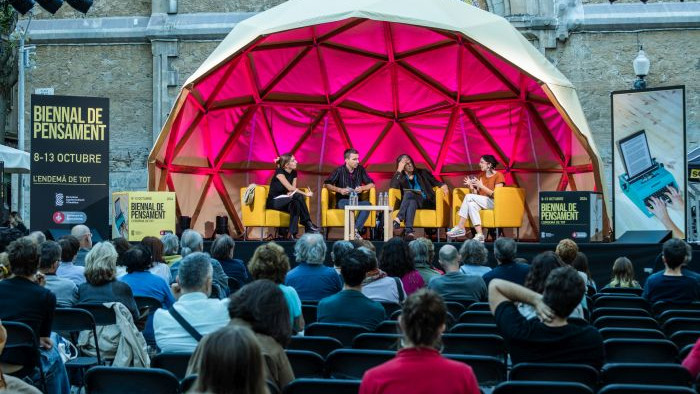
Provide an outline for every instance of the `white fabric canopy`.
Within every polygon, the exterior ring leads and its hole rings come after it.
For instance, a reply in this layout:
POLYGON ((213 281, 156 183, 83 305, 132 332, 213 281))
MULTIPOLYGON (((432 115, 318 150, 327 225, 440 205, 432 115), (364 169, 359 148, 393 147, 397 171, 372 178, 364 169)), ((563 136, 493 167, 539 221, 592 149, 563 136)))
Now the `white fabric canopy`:
POLYGON ((0 144, 0 161, 4 161, 4 168, 6 173, 30 173, 30 154, 27 152, 6 146, 0 144))

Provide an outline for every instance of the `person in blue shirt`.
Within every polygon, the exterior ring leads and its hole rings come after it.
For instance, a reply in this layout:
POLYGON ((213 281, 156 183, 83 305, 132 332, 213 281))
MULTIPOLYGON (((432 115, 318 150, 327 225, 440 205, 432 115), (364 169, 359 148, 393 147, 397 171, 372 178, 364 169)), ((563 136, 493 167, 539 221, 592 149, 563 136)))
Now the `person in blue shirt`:
POLYGON ((652 303, 659 301, 663 301, 676 304, 689 304, 700 299, 700 285, 695 277, 687 275, 683 270, 684 266, 688 259, 688 248, 684 240, 673 238, 663 243, 662 256, 665 268, 664 271, 655 273, 648 277, 644 287, 642 297, 652 303))
POLYGON ((513 239, 505 237, 500 237, 494 243, 494 255, 499 265, 483 275, 483 279, 487 287, 492 279, 496 278, 506 280, 520 285, 524 285, 525 279, 530 269, 530 265, 516 261, 517 245, 513 239))
POLYGON ((295 243, 295 258, 298 263, 298 265, 288 273, 285 280, 285 284, 294 288, 302 301, 316 301, 336 293, 342 289, 341 280, 333 268, 324 266, 327 249, 324 239, 320 234, 305 234, 295 243))
POLYGON ((365 277, 369 263, 369 256, 360 250, 356 249, 344 255, 341 260, 341 274, 345 284, 343 290, 320 301, 317 310, 317 321, 323 323, 355 324, 366 328, 372 332, 386 317, 386 313, 382 304, 369 298, 362 293, 362 282, 365 277))

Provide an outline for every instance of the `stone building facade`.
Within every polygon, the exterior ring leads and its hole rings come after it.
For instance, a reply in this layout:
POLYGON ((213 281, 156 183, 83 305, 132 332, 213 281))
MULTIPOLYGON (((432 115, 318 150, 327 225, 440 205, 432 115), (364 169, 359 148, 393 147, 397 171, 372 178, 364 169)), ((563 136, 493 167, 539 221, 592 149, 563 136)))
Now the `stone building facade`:
MULTIPOLYGON (((97 0, 86 16, 76 12, 66 4, 53 16, 37 7, 27 32, 31 43, 36 45, 35 68, 27 71, 25 120, 29 124, 29 95, 37 88, 54 88, 54 94, 109 97, 111 115, 110 190, 144 190, 147 185, 146 161, 154 141, 182 84, 237 23, 253 14, 278 4, 283 0, 236 0, 224 2, 211 0, 128 0, 116 2, 97 0)), ((645 4, 631 0, 623 0, 610 4, 606 0, 467 0, 473 4, 505 17, 527 37, 577 88, 582 105, 605 165, 605 181, 611 186, 612 170, 610 91, 630 89, 635 76, 631 64, 641 43, 651 62, 651 70, 647 79, 650 87, 686 85, 687 142, 690 151, 700 144, 700 2, 649 2, 645 4)), ((23 16, 21 24, 27 26, 28 19, 23 16)))

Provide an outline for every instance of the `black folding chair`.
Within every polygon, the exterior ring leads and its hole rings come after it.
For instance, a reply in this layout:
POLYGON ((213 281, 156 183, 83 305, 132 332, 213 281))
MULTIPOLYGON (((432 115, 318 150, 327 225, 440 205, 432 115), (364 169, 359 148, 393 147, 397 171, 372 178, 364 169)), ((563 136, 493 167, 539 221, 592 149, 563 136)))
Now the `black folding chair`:
POLYGON ((461 334, 450 333, 442 335, 442 341, 444 346, 443 353, 448 354, 475 355, 495 357, 505 362, 507 358, 507 354, 504 341, 501 336, 493 334, 461 334))
POLYGON ((599 318, 605 316, 620 316, 643 317, 652 317, 650 313, 647 310, 638 308, 625 308, 603 307, 598 308, 594 309, 590 316, 590 321, 594 321, 599 318))
POLYGON ((302 305, 318 305, 319 301, 320 300, 303 300, 301 301, 302 305))
POLYGON ((605 287, 598 290, 598 294, 617 295, 630 295, 641 296, 643 292, 643 288, 622 288, 624 287, 617 288, 605 287))
POLYGON ((227 279, 227 283, 229 288, 229 293, 232 294, 239 290, 242 286, 241 282, 237 279, 232 277, 228 277, 227 279))
POLYGON ((604 340, 607 339, 619 338, 638 339, 666 339, 664 333, 657 329, 622 328, 618 327, 606 327, 599 329, 599 331, 604 340))
POLYGON ((687 318, 700 318, 700 309, 697 310, 693 309, 670 309, 663 312, 656 317, 662 323, 672 318, 678 317, 687 318))
POLYGON ((685 346, 695 344, 700 336, 700 331, 682 330, 677 331, 670 335, 669 339, 676 344, 676 346, 680 349, 684 348, 685 346))
POLYGON ((186 376, 187 369, 192 353, 188 352, 166 352, 155 355, 151 360, 151 368, 158 368, 166 370, 174 374, 179 379, 184 379, 186 376))
POLYGON ((653 314, 657 316, 668 310, 700 310, 700 302, 696 301, 689 304, 677 304, 671 303, 664 301, 657 301, 652 305, 651 310, 653 314))
POLYGON ((56 308, 52 325, 52 331, 58 332, 62 334, 68 334, 72 343, 77 343, 80 331, 91 331, 95 345, 95 349, 96 357, 80 355, 73 359, 65 362, 66 369, 76 369, 79 371, 77 376, 78 380, 77 386, 82 386, 82 377, 85 371, 89 368, 98 365, 102 365, 102 361, 99 346, 99 342, 96 331, 96 323, 91 313, 83 309, 71 308, 56 308))
POLYGON ((314 352, 325 358, 331 351, 343 348, 343 344, 335 338, 322 336, 292 336, 287 349, 292 350, 301 350, 314 352))
POLYGON ((389 351, 369 350, 347 349, 340 349, 330 353, 327 358, 326 363, 328 377, 336 379, 361 379, 363 375, 367 370, 391 360, 395 356, 395 352, 389 351))
POLYGON ((303 304, 301 305, 302 315, 306 326, 310 324, 315 323, 317 320, 317 305, 313 305, 303 304))
POLYGON ((398 321, 394 320, 387 320, 389 321, 384 321, 382 322, 376 327, 374 332, 377 333, 396 334, 400 332, 400 327, 399 329, 398 321))
POLYGON ((102 326, 116 324, 116 315, 114 309, 107 307, 100 303, 95 304, 78 304, 73 307, 77 309, 82 309, 87 311, 91 313, 94 319, 97 326, 102 326))
POLYGON ((593 390, 584 384, 572 382, 546 381, 509 381, 500 384, 493 390, 492 394, 559 394, 563 393, 572 394, 594 394, 593 390))
POLYGON ((693 383, 693 379, 687 369, 678 364, 648 363, 610 363, 604 365, 601 371, 601 381, 602 385, 617 384, 635 384, 676 386, 691 387, 693 383))
POLYGON ((6 329, 7 337, 4 350, 0 356, 0 363, 7 364, 18 367, 10 370, 5 369, 4 373, 21 379, 32 376, 37 368, 40 372, 40 384, 45 393, 46 381, 43 369, 41 367, 39 342, 33 330, 26 324, 19 322, 5 321, 1 322, 6 329))
POLYGON ((593 302, 593 311, 597 308, 604 307, 627 308, 636 308, 648 310, 651 310, 648 302, 644 298, 633 296, 609 295, 605 295, 596 298, 593 302))
POLYGON ((497 324, 488 324, 466 323, 461 323, 453 326, 449 331, 449 333, 454 334, 493 334, 500 335, 500 333, 496 325, 497 324))
POLYGON ((490 312, 490 304, 487 302, 475 302, 471 304, 467 307, 468 312, 469 311, 483 311, 490 312))
POLYGON ((672 386, 651 385, 633 384, 613 384, 605 386, 598 391, 598 394, 693 394, 696 392, 688 387, 672 386))
POLYGON ((388 315, 390 320, 394 320, 394 321, 398 320, 398 318, 401 314, 402 311, 400 309, 393 312, 389 315, 388 315))
POLYGON ((338 339, 344 346, 348 347, 352 346, 352 341, 358 334, 371 332, 364 327, 358 325, 346 324, 318 323, 318 322, 306 326, 305 331, 305 335, 316 336, 329 336, 338 339))
POLYGON ((359 380, 345 380, 323 379, 303 379, 296 379, 286 386, 283 391, 284 394, 326 394, 330 393, 335 394, 356 394, 358 393, 361 381, 359 380))
POLYGON ((696 318, 675 317, 669 319, 662 325, 662 329, 667 335, 671 335, 675 332, 683 330, 684 331, 700 331, 700 319, 696 318))
POLYGON ((391 316, 394 312, 402 310, 401 309, 401 305, 397 303, 389 302, 381 302, 381 303, 385 310, 387 316, 391 316))
POLYGON ((171 372, 160 369, 150 368, 127 368, 98 366, 89 369, 85 375, 85 385, 87 394, 111 394, 132 393, 155 394, 176 394, 180 392, 180 382, 171 372))
POLYGON ((314 352, 301 350, 288 350, 285 351, 293 370, 295 378, 321 378, 325 377, 325 363, 324 358, 314 352))
POLYGON ((364 333, 366 334, 361 334, 355 337, 352 345, 353 349, 385 350, 394 351, 399 350, 401 335, 399 334, 390 334, 364 333))
POLYGON ((681 360, 685 360, 685 359, 693 348, 695 344, 689 344, 684 347, 679 351, 679 355, 678 359, 681 360))
POLYGON ((678 350, 675 344, 669 340, 649 339, 609 339, 604 341, 605 353, 605 358, 607 363, 673 363, 677 362, 678 354, 678 350))
POLYGON ((452 300, 445 300, 445 304, 448 312, 449 312, 454 316, 459 316, 464 312, 466 311, 466 308, 459 302, 452 300))
POLYGON ((596 319, 593 323, 594 326, 599 329, 607 327, 631 328, 652 329, 659 329, 659 326, 656 320, 650 317, 626 316, 603 316, 596 319))
POLYGON ((162 302, 152 297, 144 296, 134 296, 134 299, 140 311, 147 307, 148 307, 149 311, 149 315, 153 315, 158 309, 162 308, 162 302))
POLYGON ((198 375, 194 374, 193 375, 189 375, 180 381, 180 389, 181 393, 187 393, 193 386, 196 381, 198 375))
POLYGON ((479 386, 492 387, 506 380, 506 366, 504 362, 495 357, 484 356, 445 354, 445 357, 455 361, 463 362, 471 367, 477 379, 479 386))
POLYGON ((519 363, 513 367, 509 376, 509 380, 514 381, 546 381, 569 382, 580 383, 588 387, 592 390, 596 390, 599 378, 598 370, 588 365, 580 364, 556 363, 519 363))
POLYGON ((491 312, 474 310, 467 310, 459 316, 458 322, 461 323, 484 324, 495 324, 495 319, 491 312))

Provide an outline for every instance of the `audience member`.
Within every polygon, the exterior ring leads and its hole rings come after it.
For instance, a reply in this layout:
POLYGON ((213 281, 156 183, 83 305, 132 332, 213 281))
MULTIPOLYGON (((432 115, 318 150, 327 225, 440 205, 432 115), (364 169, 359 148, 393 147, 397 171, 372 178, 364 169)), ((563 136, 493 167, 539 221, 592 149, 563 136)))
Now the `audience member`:
POLYGON ((160 309, 155 312, 153 320, 155 337, 157 345, 163 352, 193 352, 200 337, 210 333, 228 324, 229 320, 227 309, 229 299, 221 300, 208 298, 211 292, 213 269, 210 262, 210 258, 206 253, 197 252, 190 254, 181 260, 176 283, 172 285, 173 293, 177 300, 169 310, 160 309), (174 310, 185 323, 193 328, 197 335, 193 336, 173 315, 174 310))
POLYGON ((432 259, 430 256, 430 251, 428 243, 420 241, 425 238, 419 238, 409 242, 408 246, 409 248, 409 253, 415 268, 422 277, 424 284, 428 284, 432 277, 441 275, 441 273, 432 266, 432 259))
POLYGON ((117 252, 118 256, 116 263, 116 274, 117 278, 120 278, 127 274, 126 266, 123 261, 123 257, 125 252, 131 248, 131 244, 123 237, 113 238, 111 242, 117 252))
POLYGON ((336 271, 340 276, 340 262, 343 255, 352 250, 356 247, 349 241, 340 240, 335 242, 334 243, 331 252, 331 259, 333 262, 336 271))
POLYGON ((325 260, 326 252, 326 245, 323 237, 319 234, 305 234, 295 243, 295 258, 298 265, 289 272, 286 277, 285 284, 294 288, 297 292, 301 300, 316 301, 336 293, 342 289, 342 284, 340 279, 333 268, 327 267, 323 265, 325 260))
POLYGON ((463 264, 460 268, 461 272, 467 275, 482 276, 492 269, 486 265, 488 261, 488 251, 483 243, 475 239, 467 239, 462 245, 459 251, 463 264))
POLYGON ((78 288, 78 303, 96 303, 119 302, 123 304, 131 312, 134 322, 138 321, 140 315, 132 293, 131 287, 127 284, 116 280, 116 266, 117 254, 112 244, 108 242, 100 242, 93 247, 85 258, 85 276, 88 282, 81 284, 78 288))
MULTIPOLYGON (((184 259, 188 254, 196 252, 203 252, 203 236, 196 231, 191 229, 187 229, 182 233, 181 240, 181 254, 184 259)), ((228 284, 227 277, 218 261, 210 258, 210 263, 213 269, 213 285, 217 286, 219 290, 219 294, 223 296, 224 294, 228 292, 228 284)), ((171 267, 171 274, 173 278, 177 277, 177 274, 180 264, 176 262, 171 267)))
POLYGON ((689 372, 691 376, 693 381, 696 381, 700 372, 700 337, 694 345, 691 350, 682 362, 683 367, 685 367, 689 372))
POLYGON ((494 256, 497 261, 498 265, 490 271, 484 274, 483 279, 488 287, 491 280, 496 278, 506 280, 520 285, 524 284, 525 278, 530 269, 529 265, 521 262, 516 262, 517 244, 512 238, 500 237, 494 243, 494 256))
POLYGON ((694 277, 687 276, 682 273, 683 264, 687 261, 688 256, 687 249, 687 244, 682 239, 672 238, 664 243, 662 250, 665 270, 660 272, 655 273, 649 276, 645 284, 642 296, 652 304, 658 301, 664 301, 676 304, 688 304, 700 298, 700 285, 694 277))
POLYGON ((265 279, 270 280, 279 286, 285 297, 290 315, 291 324, 294 331, 303 331, 305 322, 303 318, 301 306, 301 301, 295 289, 284 284, 288 272, 290 268, 288 258, 283 248, 274 242, 270 242, 259 246, 255 251, 249 263, 250 272, 254 280, 265 279))
POLYGON ((198 371, 197 378, 190 393, 203 394, 223 394, 234 393, 257 394, 268 394, 264 373, 264 361, 259 343, 250 329, 241 326, 229 325, 218 330, 207 336, 197 345, 196 350, 190 361, 190 372, 198 371))
POLYGON ((86 282, 86 280, 84 272, 86 267, 74 265, 74 262, 80 245, 78 240, 74 236, 67 235, 58 240, 59 245, 61 248, 61 261, 55 275, 71 280, 78 286, 86 282))
POLYGON ((290 342, 291 329, 289 313, 284 295, 276 284, 268 280, 256 280, 242 288, 231 296, 228 310, 232 325, 241 325, 252 329, 260 345, 263 356, 266 361, 266 378, 277 384, 278 387, 283 388, 295 378, 289 361, 283 348, 290 342))
POLYGON ((379 269, 375 252, 364 247, 357 248, 368 256, 366 271, 366 276, 361 285, 363 294, 374 301, 394 303, 401 303, 405 298, 405 291, 400 278, 388 276, 385 272, 379 269))
POLYGON ((406 295, 410 295, 419 289, 425 286, 423 278, 414 265, 414 261, 410 258, 410 254, 407 243, 400 237, 394 237, 384 244, 380 255, 379 268, 384 271, 388 275, 392 277, 400 278, 403 285, 406 295))
POLYGON ((432 268, 437 270, 441 275, 442 273, 439 269, 438 270, 436 266, 434 266, 435 258, 435 248, 433 242, 428 238, 424 237, 420 237, 415 240, 417 240, 422 243, 427 247, 427 262, 432 268))
POLYGON ((428 288, 434 291, 447 300, 469 300, 477 302, 486 299, 487 291, 484 280, 480 276, 466 275, 460 271, 459 262, 460 255, 454 246, 448 244, 442 247, 439 251, 439 260, 440 264, 445 271, 445 274, 441 276, 434 276, 428 284, 428 288))
POLYGON ((227 235, 220 235, 212 244, 210 248, 211 256, 220 263, 225 274, 230 278, 236 279, 241 286, 251 281, 251 276, 243 261, 239 259, 234 259, 235 243, 231 237, 227 235))
POLYGON ((441 336, 445 329, 447 316, 446 307, 440 296, 429 290, 421 289, 409 296, 403 306, 402 313, 399 318, 399 324, 403 337, 402 342, 403 348, 397 353, 395 358, 379 366, 370 369, 364 374, 359 392, 361 394, 398 394, 411 393, 476 394, 481 393, 473 369, 464 363, 450 360, 440 355, 441 336))
POLYGON ((597 291, 597 286, 595 282, 592 277, 589 267, 587 256, 583 253, 579 251, 571 264, 571 266, 579 272, 585 274, 585 282, 587 286, 593 289, 593 291, 597 291))
POLYGON ((79 243, 79 249, 76 254, 75 265, 80 266, 85 266, 85 259, 87 254, 93 246, 91 230, 87 226, 83 225, 75 225, 71 230, 71 235, 78 239, 79 243))
POLYGON ((46 235, 41 231, 34 231, 28 234, 27 237, 38 245, 40 245, 44 242, 46 241, 46 235))
POLYGON ((142 239, 141 244, 148 248, 152 259, 151 265, 148 269, 148 271, 155 275, 161 277, 169 285, 173 280, 169 266, 163 261, 163 244, 157 237, 147 236, 142 239))
POLYGON ((570 239, 566 238, 561 240, 556 247, 555 252, 566 265, 571 265, 576 258, 579 251, 578 245, 574 241, 570 239))
POLYGON ((163 245, 163 260, 168 266, 172 266, 175 262, 179 261, 182 257, 179 253, 179 241, 178 237, 174 234, 170 233, 165 233, 161 238, 163 245))
MULTIPOLYGON (((530 270, 525 279, 524 286, 533 291, 540 294, 544 293, 544 288, 546 281, 550 274, 554 269, 566 266, 561 260, 557 254, 551 251, 546 251, 539 254, 533 259, 530 270)), ((518 311, 527 319, 536 318, 536 311, 532 305, 523 303, 518 303, 518 311)), ((584 318, 583 304, 579 304, 567 318, 584 318)))
POLYGON ((499 330, 505 340, 513 365, 524 362, 571 363, 586 364, 598 369, 603 365, 604 353, 602 337, 595 328, 589 325, 568 324, 567 318, 578 305, 585 292, 585 283, 574 269, 569 267, 561 267, 553 270, 545 282, 542 295, 517 284, 496 278, 489 284, 489 302, 499 330), (519 313, 515 304, 517 301, 534 306, 538 319, 527 319, 519 313))
POLYGON ((40 258, 39 269, 45 278, 45 282, 44 287, 50 290, 56 297, 58 307, 70 307, 77 302, 78 289, 76 284, 68 278, 57 277, 56 273, 61 257, 61 248, 57 242, 53 241, 44 241, 40 246, 40 258))
MULTIPOLYGON (((58 336, 50 331, 56 306, 56 297, 52 292, 38 284, 37 272, 39 261, 39 248, 34 242, 26 238, 20 238, 10 244, 7 248, 8 257, 13 277, 0 281, 0 319, 7 321, 26 323, 33 331, 39 340, 41 367, 46 377, 47 393, 69 394, 70 388, 66 370, 57 348, 58 336)), ((8 349, 4 361, 11 363, 13 359, 21 360, 20 355, 8 349)), ((35 381, 39 381, 39 373, 31 378, 35 381)))
POLYGON ((635 274, 632 262, 626 257, 618 257, 613 264, 611 280, 609 284, 604 287, 607 288, 641 288, 640 284, 635 279, 635 274))
MULTIPOLYGON (((7 375, 8 376, 3 375, 2 370, 0 370, 0 393, 27 394, 42 394, 41 391, 20 379, 16 377, 7 375)), ((7 338, 7 334, 6 330, 0 321, 0 355, 3 352, 7 338)))
POLYGON ((341 263, 341 272, 344 282, 343 290, 320 301, 317 310, 317 321, 323 323, 332 323, 353 324, 365 327, 371 331, 387 317, 384 307, 378 302, 372 300, 363 294, 361 284, 365 277, 366 268, 369 264, 369 254, 359 249, 355 249, 343 256, 341 263))

